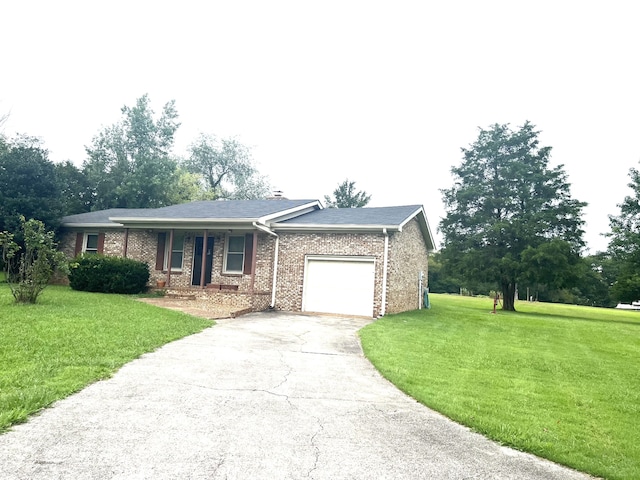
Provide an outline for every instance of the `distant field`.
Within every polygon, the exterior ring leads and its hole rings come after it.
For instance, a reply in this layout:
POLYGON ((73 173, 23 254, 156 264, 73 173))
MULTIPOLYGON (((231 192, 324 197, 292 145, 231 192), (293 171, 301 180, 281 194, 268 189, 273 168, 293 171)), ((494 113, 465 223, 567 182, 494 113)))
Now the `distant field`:
POLYGON ((7 284, 3 282, 0 286, 0 433, 12 424, 24 421, 29 415, 97 380, 108 377, 126 363, 171 341, 199 331, 211 325, 210 321, 141 303, 131 297, 72 291, 69 287, 49 286, 42 294, 36 305, 15 305, 7 284))
POLYGON ((517 312, 491 313, 492 299, 432 294, 432 309, 387 316, 364 328, 360 333, 365 353, 382 374, 405 392, 431 408, 499 442, 552 460, 595 475, 613 479, 640 479, 640 312, 538 303, 517 302, 517 312))

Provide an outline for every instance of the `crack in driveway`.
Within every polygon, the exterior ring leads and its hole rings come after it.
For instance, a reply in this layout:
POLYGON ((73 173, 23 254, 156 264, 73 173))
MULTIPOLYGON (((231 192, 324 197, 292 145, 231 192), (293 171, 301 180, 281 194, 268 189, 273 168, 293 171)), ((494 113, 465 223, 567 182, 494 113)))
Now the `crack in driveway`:
POLYGON ((354 347, 359 344, 356 331, 371 320, 267 312, 221 321, 215 327, 169 344, 126 365, 107 380, 95 383, 0 436, 0 476, 3 480, 105 478, 136 479, 213 478, 250 478, 254 480, 281 478, 346 479, 390 478, 404 480, 419 478, 457 479, 466 478, 538 480, 583 480, 590 477, 537 458, 499 446, 419 404, 388 383, 354 347), (225 394, 207 394, 206 389, 225 394))

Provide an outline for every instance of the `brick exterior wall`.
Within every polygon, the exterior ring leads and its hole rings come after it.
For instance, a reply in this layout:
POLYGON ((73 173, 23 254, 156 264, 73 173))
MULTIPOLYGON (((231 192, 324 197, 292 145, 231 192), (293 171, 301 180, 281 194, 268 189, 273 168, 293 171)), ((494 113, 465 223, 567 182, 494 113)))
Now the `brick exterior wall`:
MULTIPOLYGON (((288 311, 300 311, 302 307, 305 255, 333 255, 374 257, 375 266, 374 298, 372 298, 372 317, 383 314, 382 301, 384 255, 384 233, 283 233, 279 235, 278 273, 275 308, 288 311)), ((216 290, 209 288, 202 289, 191 286, 195 237, 204 235, 202 231, 185 231, 182 272, 172 272, 170 282, 170 292, 187 291, 213 303, 255 310, 263 310, 269 307, 271 301, 275 237, 258 231, 255 277, 249 274, 223 274, 225 238, 226 232, 208 232, 209 237, 213 237, 213 251, 211 284, 237 286, 237 290, 216 290)), ((389 233, 387 289, 385 313, 393 313, 419 308, 418 276, 420 271, 424 271, 424 281, 426 286, 428 263, 427 248, 417 220, 413 219, 404 226, 402 232, 389 233)), ((151 272, 150 285, 155 286, 157 280, 166 280, 166 272, 155 269, 159 231, 130 229, 128 234, 127 257, 148 263, 151 272)), ((104 255, 122 256, 125 236, 124 229, 105 231, 104 255)), ((61 236, 59 247, 69 258, 74 256, 77 231, 66 231, 61 236)), ((98 233, 93 229, 86 232, 98 233)))
POLYGON ((375 257, 375 280, 372 316, 380 315, 381 307, 382 275, 383 267, 384 237, 382 232, 378 234, 372 233, 326 233, 284 234, 280 235, 279 250, 278 273, 276 292, 276 309, 291 311, 300 311, 302 307, 305 255, 334 255, 375 257))
POLYGON ((386 313, 396 313, 419 308, 420 297, 419 286, 419 275, 422 270, 424 274, 423 283, 427 287, 428 259, 427 247, 418 223, 415 218, 406 224, 401 232, 394 232, 389 239, 387 294, 387 306, 386 313))
POLYGON ((123 252, 124 229, 101 230, 97 229, 88 229, 83 231, 64 231, 60 236, 60 240, 58 246, 60 251, 64 253, 67 258, 73 258, 75 254, 76 241, 77 233, 96 233, 94 234, 103 233, 105 237, 103 251, 104 255, 117 256, 122 256, 123 252))
MULTIPOLYGON (((230 286, 237 286, 237 290, 230 291, 207 289, 200 289, 192 284, 193 261, 195 238, 203 235, 203 231, 185 231, 182 271, 172 271, 170 279, 170 291, 177 292, 187 290, 208 301, 231 307, 250 308, 256 310, 263 310, 269 307, 271 299, 271 285, 273 273, 273 259, 275 244, 274 237, 262 232, 257 234, 257 249, 255 275, 252 283, 252 274, 227 274, 223 272, 225 233, 219 232, 208 232, 209 237, 213 237, 212 273, 211 284, 230 286)), ((137 230, 131 229, 128 234, 127 247, 127 257, 147 263, 150 267, 150 286, 155 286, 157 281, 166 280, 167 276, 166 271, 155 269, 158 243, 158 234, 162 231, 137 230)), ((105 231, 104 255, 122 256, 125 236, 124 229, 105 231)), ((74 257, 77 231, 66 231, 60 237, 59 247, 69 259, 74 257)), ((92 233, 104 233, 97 230, 85 230, 92 233)), ((244 260, 250 262, 251 258, 244 260)))

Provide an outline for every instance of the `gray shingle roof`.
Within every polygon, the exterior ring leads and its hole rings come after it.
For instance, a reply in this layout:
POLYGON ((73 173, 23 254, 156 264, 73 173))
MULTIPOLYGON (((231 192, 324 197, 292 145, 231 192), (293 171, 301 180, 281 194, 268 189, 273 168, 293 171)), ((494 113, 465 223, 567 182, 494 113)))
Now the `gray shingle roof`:
MULTIPOLYGON (((316 200, 291 200, 280 199, 276 200, 239 200, 217 201, 199 201, 153 209, 137 210, 132 217, 172 219, 176 218, 191 219, 215 218, 230 219, 254 219, 271 215, 307 204, 316 202, 316 200)), ((130 217, 127 213, 121 217, 130 217)))
POLYGON ((344 208, 338 209, 332 208, 314 211, 279 223, 283 225, 317 225, 321 226, 340 225, 373 225, 398 226, 402 224, 409 218, 416 214, 422 207, 421 205, 409 205, 405 206, 360 208, 344 208))
POLYGON ((361 208, 329 209, 317 210, 273 224, 272 228, 277 232, 284 231, 368 231, 380 229, 401 230, 406 223, 413 218, 417 219, 427 246, 430 251, 435 248, 434 240, 422 205, 407 205, 403 206, 361 208))
POLYGON ((180 219, 224 219, 253 220, 263 217, 272 215, 309 204, 317 203, 317 200, 291 200, 280 199, 276 200, 241 200, 219 201, 199 201, 158 208, 140 209, 111 209, 68 216, 62 218, 62 225, 69 226, 76 224, 114 224, 108 218, 120 218, 161 219, 165 220, 180 219))
POLYGON ((78 224, 112 224, 113 222, 109 221, 109 217, 124 215, 135 215, 143 212, 148 209, 130 209, 116 208, 114 209, 110 209, 84 213, 67 216, 63 217, 61 221, 61 225, 78 224))

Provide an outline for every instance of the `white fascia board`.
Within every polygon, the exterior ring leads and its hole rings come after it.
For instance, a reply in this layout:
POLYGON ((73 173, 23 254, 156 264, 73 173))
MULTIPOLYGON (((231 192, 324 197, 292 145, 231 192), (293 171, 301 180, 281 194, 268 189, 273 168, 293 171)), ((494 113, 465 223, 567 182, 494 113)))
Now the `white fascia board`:
POLYGON ((425 237, 425 239, 427 242, 427 247, 429 251, 435 250, 435 241, 427 219, 425 211, 423 206, 422 206, 403 221, 400 226, 400 230, 411 220, 416 217, 418 217, 418 221, 425 237))
POLYGON ((300 215, 305 214, 317 209, 323 209, 322 204, 317 200, 312 202, 264 216, 257 219, 257 222, 265 225, 273 220, 280 221, 295 217, 300 215))
POLYGON ((210 218, 198 218, 194 219, 182 218, 142 218, 138 217, 128 218, 114 218, 109 220, 121 222, 128 228, 151 229, 195 229, 199 230, 203 229, 220 230, 237 229, 254 230, 253 223, 256 219, 232 219, 210 218))
POLYGON ((419 207, 419 208, 405 219, 400 225, 400 232, 404 226, 412 219, 417 215, 422 212, 424 215, 424 211, 422 207, 419 207))
POLYGON ((398 225, 364 224, 272 224, 271 229, 276 231, 319 232, 382 232, 384 228, 388 231, 399 231, 398 225))
POLYGON ((123 224, 132 223, 140 224, 159 223, 165 224, 170 223, 182 224, 180 223, 222 223, 226 224, 245 223, 250 224, 258 219, 253 218, 177 218, 131 217, 109 217, 109 221, 118 222, 123 224))
POLYGON ((82 223, 63 223, 59 226, 67 228, 94 228, 105 229, 122 228, 125 226, 119 223, 89 223, 86 222, 82 223))

